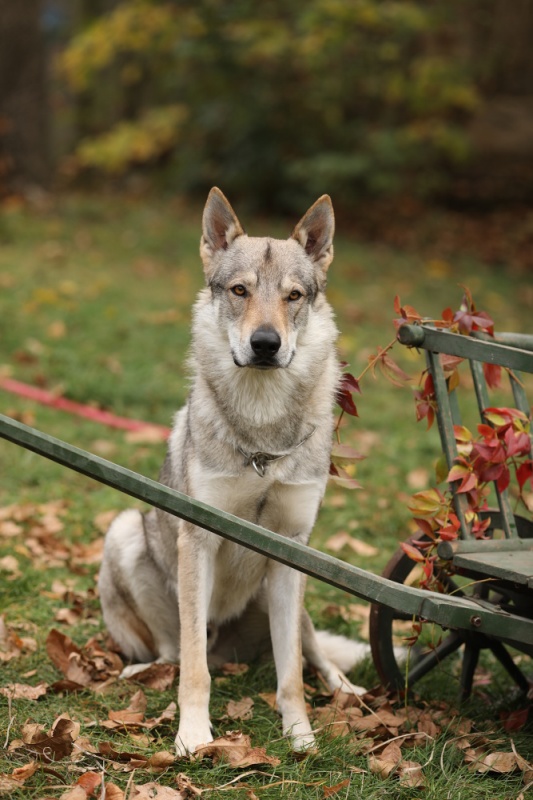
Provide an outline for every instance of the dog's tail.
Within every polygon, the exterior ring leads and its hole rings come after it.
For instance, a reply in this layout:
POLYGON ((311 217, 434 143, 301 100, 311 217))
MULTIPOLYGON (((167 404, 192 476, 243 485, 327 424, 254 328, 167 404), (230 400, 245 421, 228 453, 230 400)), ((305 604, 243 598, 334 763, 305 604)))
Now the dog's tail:
POLYGON ((365 643, 353 640, 341 635, 325 630, 317 630, 316 635, 319 645, 325 656, 344 673, 350 672, 355 666, 363 661, 371 655, 370 645, 365 643))

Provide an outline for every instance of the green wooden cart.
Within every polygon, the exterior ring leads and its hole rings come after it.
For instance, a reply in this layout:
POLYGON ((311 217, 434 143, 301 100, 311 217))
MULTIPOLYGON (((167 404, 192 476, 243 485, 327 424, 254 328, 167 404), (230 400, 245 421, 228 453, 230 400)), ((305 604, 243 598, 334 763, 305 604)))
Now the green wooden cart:
MULTIPOLYGON (((481 610, 494 610, 496 633, 489 632, 480 616, 473 614, 469 628, 460 625, 452 612, 452 624, 431 631, 432 646, 406 665, 398 660, 394 646, 399 628, 405 631, 407 622, 414 619, 400 606, 374 604, 371 609, 370 634, 373 656, 380 677, 386 685, 396 688, 410 687, 450 657, 462 656, 459 681, 461 695, 466 698, 470 693, 480 652, 484 649, 490 650, 522 690, 528 691, 530 683, 512 656, 513 648, 532 656, 533 649, 515 627, 515 618, 533 622, 533 521, 513 513, 508 491, 500 492, 494 482, 495 506, 486 512, 491 521, 483 539, 474 538, 467 520, 466 495, 454 491, 460 482, 451 485, 456 513, 460 523, 459 540, 439 543, 437 576, 442 587, 451 598, 464 600, 468 597, 481 610)), ((442 448, 449 469, 459 456, 453 427, 462 423, 457 387, 450 392, 439 354, 461 357, 468 360, 480 421, 485 421, 483 411, 491 406, 482 363, 500 365, 507 368, 515 407, 530 417, 530 409, 521 377, 522 372, 533 373, 533 335, 501 334, 498 339, 469 337, 422 325, 403 325, 398 338, 404 345, 425 350, 428 374, 432 376, 437 402, 436 412, 442 448)), ((405 586, 410 584, 418 566, 400 547, 384 570, 383 577, 405 586)), ((412 539, 423 539, 419 534, 412 539)))
MULTIPOLYGON (((530 521, 513 514, 507 493, 497 493, 498 508, 491 513, 490 540, 478 541, 471 536, 459 495, 455 506, 461 523, 461 539, 439 553, 449 570, 442 567, 444 593, 426 591, 411 584, 410 578, 414 564, 401 549, 394 557, 382 576, 378 576, 201 503, 145 477, 0 414, 0 436, 78 472, 136 498, 196 524, 212 532, 293 567, 372 603, 371 624, 371 646, 378 672, 385 685, 395 688, 410 686, 452 654, 462 653, 461 686, 464 695, 469 693, 479 653, 484 648, 491 650, 523 690, 530 685, 513 657, 513 650, 533 655, 533 526, 530 521), (394 646, 396 625, 419 619, 431 622, 443 632, 441 639, 429 652, 411 660, 407 672, 403 663, 398 663, 394 646), (464 588, 453 575, 465 576, 470 579, 470 588, 464 588)), ((399 338, 404 345, 426 350, 428 371, 433 375, 438 405, 438 421, 443 449, 450 467, 457 454, 452 426, 460 421, 455 391, 449 393, 438 353, 457 355, 469 360, 480 413, 489 405, 482 367, 484 361, 509 368, 516 407, 530 414, 522 384, 515 379, 519 371, 533 373, 533 336, 503 335, 498 342, 467 337, 421 325, 405 325, 400 329, 399 338)))

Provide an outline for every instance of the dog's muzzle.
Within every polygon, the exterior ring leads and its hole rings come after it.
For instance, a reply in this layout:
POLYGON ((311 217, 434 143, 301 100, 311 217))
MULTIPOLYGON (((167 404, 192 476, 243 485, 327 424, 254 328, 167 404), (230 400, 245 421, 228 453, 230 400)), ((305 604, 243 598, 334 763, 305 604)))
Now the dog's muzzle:
POLYGON ((254 354, 251 366, 262 367, 273 367, 278 366, 276 357, 281 345, 281 339, 278 333, 271 326, 260 326, 252 335, 250 339, 250 344, 254 354))

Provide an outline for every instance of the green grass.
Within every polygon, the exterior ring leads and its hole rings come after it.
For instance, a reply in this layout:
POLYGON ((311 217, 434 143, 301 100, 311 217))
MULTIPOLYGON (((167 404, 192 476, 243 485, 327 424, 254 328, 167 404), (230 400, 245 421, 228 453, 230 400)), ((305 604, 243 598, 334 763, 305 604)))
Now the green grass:
MULTIPOLYGON (((191 209, 175 199, 139 200, 93 196, 62 198, 46 211, 4 210, 0 228, 0 373, 133 418, 168 425, 187 393, 186 359, 191 305, 203 281, 198 251, 200 208, 191 209)), ((0 610, 19 633, 37 639, 38 651, 2 664, 1 683, 57 681, 59 674, 46 655, 44 642, 51 627, 60 627, 80 645, 102 628, 97 598, 87 599, 85 619, 68 628, 54 619, 64 602, 49 595, 54 579, 71 580, 77 592, 93 587, 98 566, 73 557, 73 547, 83 548, 101 536, 95 521, 99 513, 131 505, 130 499, 6 442, 0 442, 0 507, 67 499, 68 505, 57 540, 66 542, 67 553, 63 561, 54 556, 54 545, 44 542, 45 554, 35 552, 30 520, 20 536, 0 536, 0 558, 10 555, 18 560, 19 576, 12 580, 8 569, 0 572, 0 610)), ((363 370, 370 354, 393 339, 394 294, 429 316, 438 316, 445 306, 457 307, 461 298, 460 282, 469 285, 479 306, 494 316, 498 328, 525 331, 530 326, 531 276, 466 260, 422 259, 375 245, 363 245, 347 234, 338 236, 329 293, 341 333, 338 350, 356 376, 363 370)), ((407 495, 433 481, 433 465, 440 452, 437 432, 416 424, 411 391, 367 375, 357 402, 360 417, 342 429, 343 440, 368 453, 356 474, 364 489, 352 493, 330 488, 313 534, 312 545, 323 549, 331 534, 344 530, 378 549, 375 556, 358 557, 345 547, 340 557, 379 573, 400 542, 411 532, 407 495)), ((227 700, 249 695, 256 699, 254 719, 241 725, 256 745, 264 745, 282 764, 245 779, 261 798, 324 797, 321 782, 331 787, 351 776, 351 783, 338 797, 451 798, 511 798, 520 794, 520 776, 471 775, 445 734, 407 757, 425 763, 426 789, 401 788, 394 779, 350 771, 350 767, 368 768, 359 744, 322 737, 319 753, 297 761, 281 736, 278 716, 256 696, 276 688, 272 665, 257 665, 242 676, 215 682, 212 702, 214 719, 222 715, 227 700), (268 782, 285 782, 268 789, 268 782)), ((164 444, 132 443, 125 434, 1 392, 2 412, 16 416, 44 431, 155 478, 164 455, 164 444)), ((28 717, 49 726, 65 710, 83 723, 82 732, 94 742, 112 740, 119 749, 172 749, 173 728, 159 729, 152 745, 139 745, 127 734, 112 734, 88 723, 106 717, 109 710, 124 707, 134 688, 120 683, 104 694, 48 695, 36 702, 13 700, 12 740, 28 717)), ((311 580, 307 600, 317 624, 357 636, 361 626, 342 610, 360 600, 311 580)), ((503 739, 497 749, 509 750, 509 736, 498 727, 498 710, 517 704, 510 685, 498 673, 493 686, 480 688, 467 712, 503 739)), ((56 797, 79 776, 60 761, 51 772, 38 772, 12 797, 56 797)), ((137 773, 136 783, 155 779, 172 786, 177 771, 186 772, 199 786, 220 786, 238 774, 225 766, 181 763, 162 777, 137 773)), ((437 697, 453 702, 455 689, 447 671, 441 679, 431 676, 422 687, 422 700, 437 697)), ((288 235, 291 225, 278 221, 243 221, 251 234, 288 235)), ((155 716, 174 698, 174 692, 148 691, 148 716, 155 716)), ((394 357, 414 375, 422 368, 421 357, 403 350, 394 357)), ((523 756, 532 758, 533 749, 527 728, 512 737, 523 756)), ((366 663, 353 675, 354 681, 371 685, 378 680, 371 664, 366 663)), ((3 756, 0 772, 8 773, 28 760, 16 752, 3 756)), ((7 706, 2 697, 0 731, 7 730, 7 706)), ((130 775, 112 771, 112 780, 124 787, 130 775)), ((99 770, 98 761, 87 758, 82 767, 99 770)), ((219 734, 229 727, 224 721, 215 723, 219 734)), ((212 791, 206 797, 227 797, 227 792, 212 791)), ((246 798, 244 787, 231 795, 246 798)))

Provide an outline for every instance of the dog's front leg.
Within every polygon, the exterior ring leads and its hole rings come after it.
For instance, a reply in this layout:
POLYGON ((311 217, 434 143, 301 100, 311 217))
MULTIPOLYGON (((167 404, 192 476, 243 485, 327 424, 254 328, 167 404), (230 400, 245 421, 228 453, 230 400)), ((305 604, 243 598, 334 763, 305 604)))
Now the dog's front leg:
POLYGON ((271 635, 277 678, 277 705, 282 717, 283 733, 291 736, 295 750, 305 750, 314 746, 315 740, 305 706, 302 669, 301 634, 301 613, 305 583, 305 576, 293 569, 272 560, 268 566, 268 604, 271 635))
POLYGON ((207 664, 207 613, 212 590, 214 567, 214 551, 206 540, 206 534, 186 523, 178 539, 178 589, 180 624, 180 675, 178 697, 180 712, 180 721, 176 741, 176 748, 178 755, 192 754, 199 745, 212 741, 213 737, 209 716, 210 676, 207 664))

